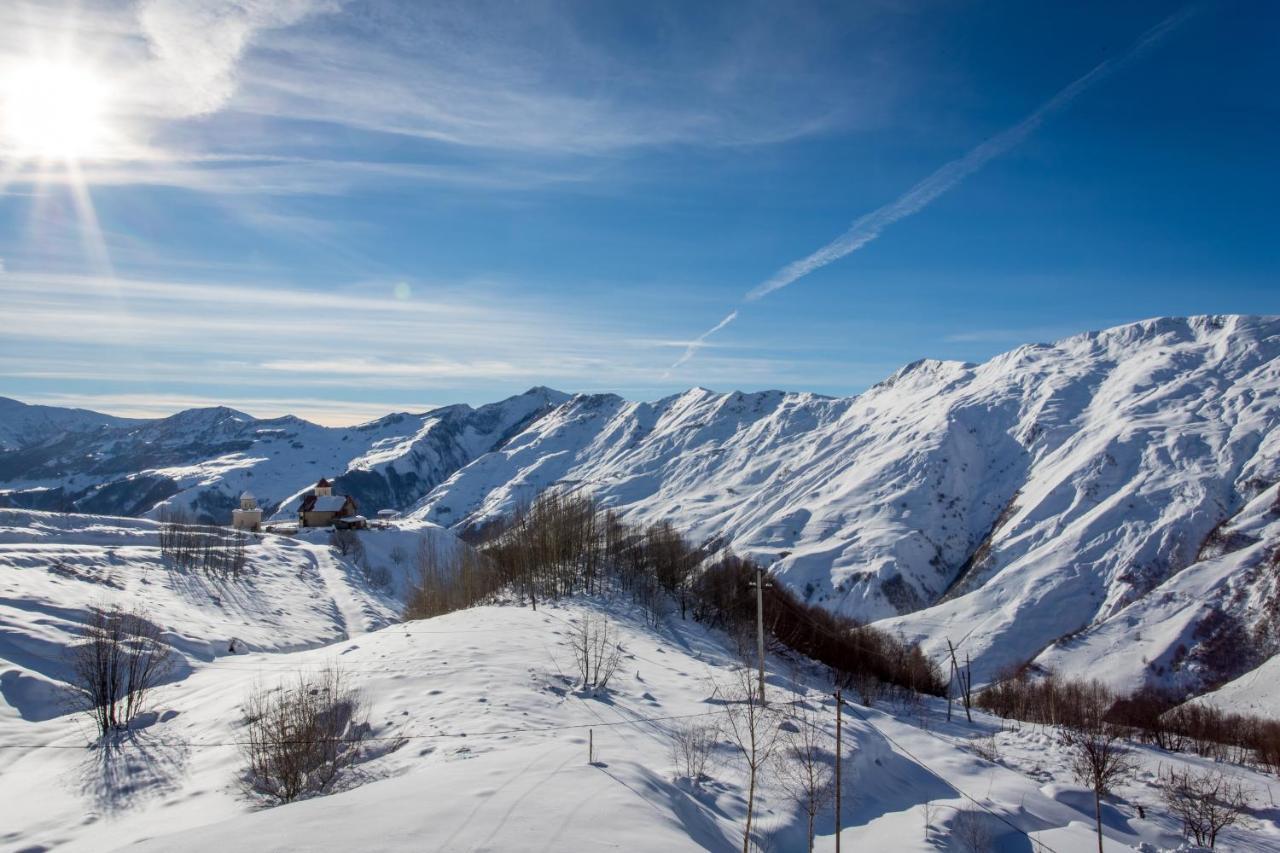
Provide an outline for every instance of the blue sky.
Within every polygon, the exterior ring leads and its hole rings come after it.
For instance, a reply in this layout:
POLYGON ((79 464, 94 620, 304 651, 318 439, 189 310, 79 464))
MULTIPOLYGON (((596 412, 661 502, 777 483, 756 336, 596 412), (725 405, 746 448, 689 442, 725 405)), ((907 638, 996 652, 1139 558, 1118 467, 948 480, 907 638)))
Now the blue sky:
POLYGON ((537 384, 652 399, 690 386, 855 393, 922 356, 978 361, 1015 346, 1148 317, 1197 313, 1280 313, 1280 253, 1274 200, 1280 193, 1280 58, 1273 45, 1280 9, 1267 2, 1179 3, 870 2, 862 3, 402 3, 329 0, 55 3, 12 0, 0 13, 0 395, 142 415, 213 403, 338 423, 452 402, 484 403, 537 384), (791 283, 754 301, 743 296, 845 234, 859 218, 850 254, 835 250, 791 283), (736 308, 734 321, 700 339, 736 308))

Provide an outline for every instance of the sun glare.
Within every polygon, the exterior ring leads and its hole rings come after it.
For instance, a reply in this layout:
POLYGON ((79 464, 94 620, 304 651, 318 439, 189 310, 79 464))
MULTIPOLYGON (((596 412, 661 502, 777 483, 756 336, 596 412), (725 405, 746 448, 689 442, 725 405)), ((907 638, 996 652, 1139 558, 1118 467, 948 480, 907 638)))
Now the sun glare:
POLYGON ((101 151, 106 133, 105 116, 109 93, 102 79, 90 69, 70 63, 35 60, 16 66, 0 82, 0 146, 21 157, 73 160, 90 156, 101 151))

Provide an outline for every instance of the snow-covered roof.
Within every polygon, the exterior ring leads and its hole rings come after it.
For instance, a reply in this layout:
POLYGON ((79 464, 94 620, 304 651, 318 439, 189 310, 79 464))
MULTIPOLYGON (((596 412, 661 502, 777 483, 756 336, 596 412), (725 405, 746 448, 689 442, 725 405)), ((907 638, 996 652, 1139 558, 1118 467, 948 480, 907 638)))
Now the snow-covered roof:
POLYGON ((252 500, 256 498, 250 491, 246 490, 240 496, 240 500, 252 500))
POLYGON ((321 512, 336 512, 342 510, 348 498, 343 495, 321 495, 316 497, 313 503, 308 509, 308 511, 321 512))

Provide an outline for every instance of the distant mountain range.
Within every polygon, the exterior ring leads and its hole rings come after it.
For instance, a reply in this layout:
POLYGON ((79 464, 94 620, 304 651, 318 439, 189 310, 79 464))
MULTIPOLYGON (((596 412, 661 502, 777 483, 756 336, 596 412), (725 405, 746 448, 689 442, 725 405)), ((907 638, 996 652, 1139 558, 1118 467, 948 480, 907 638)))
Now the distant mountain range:
POLYGON ((289 511, 309 484, 326 474, 370 512, 389 506, 457 530, 487 523, 549 486, 585 490, 639 520, 669 519, 695 539, 753 556, 808 599, 932 644, 959 641, 983 678, 1027 660, 1129 687, 1146 680, 1196 692, 1246 672, 1280 650, 1280 317, 1218 316, 1151 320, 1014 350, 980 365, 925 360, 907 366, 865 393, 848 399, 785 392, 717 393, 700 388, 654 402, 631 402, 612 395, 570 395, 542 388, 484 407, 454 406, 418 415, 396 414, 353 428, 327 428, 290 417, 262 421, 229 409, 200 409, 145 422, 0 400, 0 501, 27 507, 132 515, 152 514, 176 505, 223 523, 240 490, 250 489, 273 510, 289 511))

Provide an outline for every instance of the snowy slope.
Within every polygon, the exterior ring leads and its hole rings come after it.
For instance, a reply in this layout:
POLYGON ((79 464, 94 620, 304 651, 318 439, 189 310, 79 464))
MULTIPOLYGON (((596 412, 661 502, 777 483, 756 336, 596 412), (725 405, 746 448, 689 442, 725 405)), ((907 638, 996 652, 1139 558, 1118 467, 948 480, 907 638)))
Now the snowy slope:
POLYGON ((1198 697, 1193 701, 1215 707, 1225 712, 1274 717, 1280 705, 1280 656, 1275 656, 1257 668, 1211 692, 1198 697))
MULTIPOLYGON (((742 769, 722 743, 708 781, 698 788, 673 778, 668 735, 681 718, 714 722, 725 709, 712 684, 728 682, 734 659, 721 637, 675 619, 655 632, 623 602, 591 600, 541 608, 485 607, 382 629, 324 647, 289 653, 259 653, 197 664, 187 678, 156 693, 158 719, 116 753, 52 748, 83 743, 83 732, 70 717, 33 721, 0 718, 0 739, 28 745, 1 755, 0 796, 7 813, 0 849, 188 851, 527 850, 739 850, 744 801, 742 769), (239 705, 250 689, 337 661, 369 700, 376 747, 341 793, 259 812, 236 788, 239 705), (569 625, 587 613, 607 615, 618 626, 625 652, 623 667, 608 694, 593 696, 573 690, 569 625), (586 762, 588 729, 597 749, 595 765, 586 762)), ((997 850, 1030 850, 1024 831, 1059 853, 1095 851, 1089 796, 1070 782, 1052 734, 1036 727, 1000 733, 999 723, 979 714, 974 723, 946 722, 941 704, 915 709, 852 709, 845 718, 845 748, 851 757, 842 844, 852 850, 932 851, 944 841, 958 809, 976 809, 967 795, 1010 823, 987 816, 997 850), (999 764, 974 756, 973 742, 995 736, 999 764)), ((1107 806, 1107 852, 1116 853, 1144 842, 1173 848, 1178 828, 1152 808, 1156 795, 1150 783, 1160 763, 1196 763, 1198 759, 1141 751, 1143 773, 1107 806), (1137 817, 1136 805, 1147 805, 1147 819, 1137 817)), ((774 850, 803 849, 802 815, 771 778, 764 785, 758 818, 774 850)), ((777 702, 806 701, 831 719, 830 701, 801 668, 778 660, 769 678, 777 702)), ((1280 835, 1273 812, 1262 812, 1257 828, 1224 838, 1227 849, 1277 849, 1280 835)), ((1264 798, 1280 793, 1269 779, 1244 771, 1244 777, 1264 798)), ((829 813, 818 823, 819 850, 833 849, 833 826, 829 813)))
POLYGON ((226 524, 241 492, 248 488, 268 510, 294 508, 297 495, 323 477, 333 478, 340 492, 353 495, 364 512, 410 505, 463 464, 492 449, 510 433, 565 397, 558 392, 539 388, 479 409, 455 405, 419 415, 395 414, 352 428, 322 427, 294 417, 261 420, 225 407, 189 410, 160 420, 132 422, 91 432, 73 431, 51 434, 43 441, 0 455, 0 502, 16 506, 120 515, 155 515, 167 507, 180 508, 208 521, 226 524))
MULTIPOLYGON (((712 540, 768 562, 779 577, 816 601, 863 619, 896 618, 894 627, 934 645, 963 637, 982 678, 1034 657, 1063 636, 1136 615, 1130 605, 1165 594, 1199 596, 1198 583, 1230 587, 1222 603, 1248 632, 1259 628, 1260 611, 1237 575, 1276 551, 1270 532, 1251 551, 1178 577, 1203 557, 1211 533, 1249 506, 1269 514, 1268 492, 1280 478, 1280 318, 1200 317, 1154 320, 1015 350, 979 366, 926 361, 911 365, 856 399, 832 399, 780 392, 719 394, 699 389, 653 403, 631 403, 612 396, 576 396, 500 447, 463 468, 427 496, 415 514, 455 529, 485 524, 548 486, 586 490, 638 520, 670 519, 697 540, 712 540)), ((1135 655, 1119 682, 1169 678, 1172 658, 1214 608, 1187 611, 1180 630, 1148 638, 1148 662, 1135 655)), ((1056 653, 1054 665, 1089 672, 1099 655, 1056 653)), ((1190 672, 1184 668, 1176 680, 1190 689, 1236 673, 1190 672)))
POLYGON ((386 588, 372 588, 361 568, 335 554, 320 535, 309 538, 259 537, 248 546, 246 577, 240 581, 223 581, 169 566, 159 551, 157 523, 148 520, 54 514, 21 510, 0 510, 0 718, 37 719, 64 711, 58 699, 67 676, 66 648, 76 637, 93 607, 114 604, 143 608, 184 660, 174 676, 183 677, 201 664, 248 652, 277 652, 318 647, 392 623, 399 615, 401 598, 410 583, 412 562, 399 565, 387 555, 397 545, 412 558, 419 541, 426 540, 436 547, 454 547, 456 540, 444 531, 426 525, 362 533, 368 566, 385 568, 390 581, 386 588))

